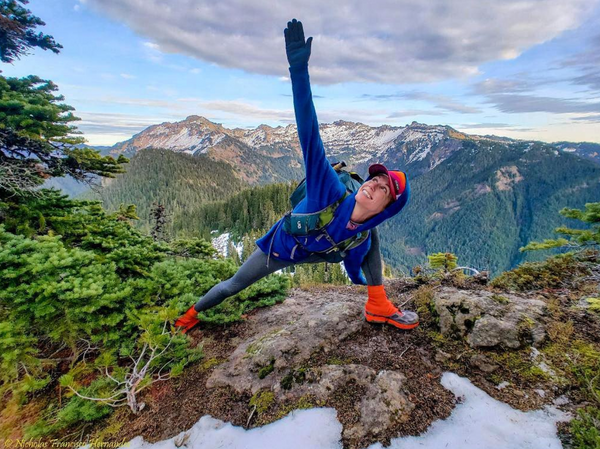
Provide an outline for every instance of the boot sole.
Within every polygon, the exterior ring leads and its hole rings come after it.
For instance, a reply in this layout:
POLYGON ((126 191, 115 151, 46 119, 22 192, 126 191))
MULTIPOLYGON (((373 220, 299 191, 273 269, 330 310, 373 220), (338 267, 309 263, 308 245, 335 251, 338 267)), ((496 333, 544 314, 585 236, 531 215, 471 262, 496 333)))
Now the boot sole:
POLYGON ((389 324, 397 328, 406 330, 416 328, 419 324, 419 322, 414 323, 410 324, 405 324, 399 323, 393 320, 383 316, 372 315, 365 311, 364 313, 364 317, 367 322, 371 324, 389 324))

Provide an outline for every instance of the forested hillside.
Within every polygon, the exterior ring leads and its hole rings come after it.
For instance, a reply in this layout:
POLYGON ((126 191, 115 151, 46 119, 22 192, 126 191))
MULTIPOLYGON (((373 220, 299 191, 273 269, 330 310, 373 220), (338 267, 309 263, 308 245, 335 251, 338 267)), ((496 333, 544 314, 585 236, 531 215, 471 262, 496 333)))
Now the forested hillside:
POLYGON ((175 234, 186 236, 199 235, 205 238, 210 238, 212 230, 226 231, 230 232, 235 240, 241 239, 244 235, 268 230, 290 207, 289 197, 298 183, 292 180, 288 183, 276 183, 261 187, 254 187, 246 189, 226 200, 204 204, 197 208, 175 215, 173 229, 175 234))
POLYGON ((523 254, 517 250, 532 240, 537 240, 552 234, 554 229, 560 225, 575 226, 580 225, 557 214, 562 207, 583 208, 586 203, 597 202, 600 189, 600 167, 572 154, 559 153, 547 145, 523 143, 518 147, 493 143, 465 141, 465 150, 456 153, 444 163, 411 181, 411 198, 405 209, 393 219, 381 225, 382 253, 393 265, 407 270, 425 259, 425 255, 441 251, 448 251, 458 255, 460 263, 497 273, 514 267, 525 260, 539 260, 549 253, 523 254))
POLYGON ((185 221, 187 213, 207 202, 223 200, 243 189, 246 185, 234 175, 232 167, 226 163, 214 161, 204 156, 194 157, 187 154, 179 154, 166 150, 149 148, 136 154, 125 167, 127 173, 105 182, 106 186, 97 192, 90 192, 84 197, 102 200, 104 207, 108 210, 117 210, 121 204, 135 204, 140 219, 135 226, 146 233, 151 229, 150 212, 153 202, 163 205, 168 218, 165 228, 167 234, 172 234, 173 216, 185 221))
MULTIPOLYGON (((380 225, 383 258, 395 268, 408 273, 416 265, 425 263, 427 254, 438 252, 452 252, 458 256, 460 263, 495 273, 512 268, 526 260, 540 260, 551 252, 521 253, 518 249, 531 241, 553 234, 554 229, 562 225, 582 226, 557 213, 563 207, 582 208, 585 203, 596 201, 600 187, 600 167, 573 155, 552 152, 545 145, 531 146, 525 153, 523 148, 508 147, 499 143, 479 144, 467 141, 465 150, 456 153, 445 163, 422 175, 411 179, 411 198, 404 210, 393 219, 380 225)), ((174 230, 188 236, 197 232, 208 238, 211 230, 231 231, 237 240, 242 234, 262 235, 289 207, 289 196, 297 182, 249 189, 220 203, 207 204, 175 218, 174 230)))

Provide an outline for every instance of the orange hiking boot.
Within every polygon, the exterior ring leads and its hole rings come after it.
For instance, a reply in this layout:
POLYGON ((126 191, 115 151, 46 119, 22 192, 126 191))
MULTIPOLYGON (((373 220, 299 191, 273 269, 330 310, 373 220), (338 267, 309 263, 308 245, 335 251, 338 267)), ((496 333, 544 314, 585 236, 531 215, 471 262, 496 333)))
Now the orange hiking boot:
POLYGON ((198 312, 194 310, 194 305, 186 311, 184 315, 177 319, 174 324, 176 328, 184 328, 180 330, 184 334, 194 327, 200 322, 197 318, 198 312))
POLYGON ((365 306, 364 316, 367 322, 375 324, 388 324, 401 329, 412 329, 418 326, 419 322, 418 316, 415 312, 398 310, 388 299, 382 284, 377 286, 368 286, 368 300, 365 306))

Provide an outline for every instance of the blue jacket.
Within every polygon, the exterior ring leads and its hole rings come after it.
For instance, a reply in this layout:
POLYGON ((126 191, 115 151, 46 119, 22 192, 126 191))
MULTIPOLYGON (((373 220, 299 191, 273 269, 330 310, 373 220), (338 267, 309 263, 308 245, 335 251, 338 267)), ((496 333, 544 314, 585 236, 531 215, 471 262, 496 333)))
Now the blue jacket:
MULTIPOLYGON (((298 213, 307 213, 319 211, 338 200, 345 194, 346 188, 339 180, 337 175, 326 157, 322 141, 320 137, 317 118, 312 98, 307 64, 290 67, 295 113, 300 143, 302 148, 306 174, 306 196, 293 210, 298 213)), ((355 193, 348 195, 336 209, 333 220, 327 225, 326 229, 335 242, 340 242, 353 236, 360 232, 364 232, 375 227, 379 224, 397 214, 407 202, 411 192, 407 178, 405 192, 383 211, 362 224, 353 230, 346 229, 356 202, 355 193)), ((312 254, 298 245, 294 238, 283 230, 283 217, 262 237, 255 242, 265 254, 281 260, 301 262, 312 254)), ((366 281, 361 271, 362 262, 370 247, 371 243, 369 236, 364 242, 348 251, 344 261, 345 268, 353 283, 366 285, 366 281)), ((322 251, 330 248, 331 244, 325 238, 315 237, 298 237, 302 245, 310 251, 322 251)))

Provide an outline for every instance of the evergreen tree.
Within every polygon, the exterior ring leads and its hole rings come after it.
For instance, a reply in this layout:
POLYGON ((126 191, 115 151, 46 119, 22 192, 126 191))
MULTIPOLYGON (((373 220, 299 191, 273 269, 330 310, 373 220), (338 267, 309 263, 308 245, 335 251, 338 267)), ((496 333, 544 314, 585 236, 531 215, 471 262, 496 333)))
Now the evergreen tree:
POLYGON ((428 256, 429 263, 432 269, 442 269, 445 273, 457 267, 457 258, 454 254, 448 253, 435 253, 428 256))
POLYGON ((557 233, 572 237, 568 240, 564 238, 552 239, 547 239, 542 242, 532 242, 524 247, 520 248, 520 251, 527 251, 566 247, 571 248, 583 249, 585 247, 595 247, 600 245, 600 202, 595 203, 585 203, 585 210, 563 208, 558 212, 565 217, 581 221, 593 226, 589 229, 572 229, 564 226, 555 229, 556 234, 557 233))
POLYGON ((44 26, 45 24, 41 19, 35 16, 28 10, 22 6, 28 4, 28 0, 2 0, 0 3, 0 60, 5 63, 11 63, 15 60, 26 54, 29 49, 36 47, 58 53, 62 46, 54 41, 54 37, 40 33, 35 34, 34 30, 39 26, 44 26))
MULTIPOLYGON (((72 114, 73 107, 63 103, 64 97, 53 93, 59 89, 53 82, 34 75, 22 78, 6 78, 0 75, 0 201, 33 191, 49 177, 62 177, 68 175, 79 181, 90 183, 96 176, 111 177, 124 171, 121 165, 128 160, 121 156, 116 160, 109 156, 103 157, 95 150, 81 146, 85 140, 76 134, 82 134, 70 123, 80 119, 72 114)), ((28 0, 1 0, 0 5, 0 60, 8 64, 26 54, 28 49, 37 47, 57 53, 61 47, 50 35, 37 34, 32 30, 45 23, 21 5, 28 4, 28 0)))
POLYGON ((227 257, 233 261, 236 266, 240 266, 240 258, 239 258, 237 250, 234 244, 231 240, 229 240, 227 250, 227 257))
POLYGON ((120 165, 128 161, 122 155, 116 160, 110 156, 103 157, 96 150, 79 147, 85 139, 72 135, 81 133, 69 123, 79 119, 72 114, 73 107, 60 103, 65 97, 52 94, 59 88, 55 84, 32 75, 21 79, 0 77, 0 150, 0 200, 32 191, 50 177, 60 177, 68 175, 79 181, 91 183, 95 176, 111 177, 124 171, 120 165))
POLYGON ((151 218, 154 224, 152 228, 151 235, 155 241, 165 240, 164 232, 164 228, 166 221, 166 217, 165 208, 162 204, 154 203, 150 213, 151 214, 151 218))

